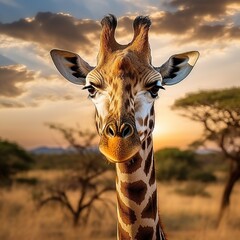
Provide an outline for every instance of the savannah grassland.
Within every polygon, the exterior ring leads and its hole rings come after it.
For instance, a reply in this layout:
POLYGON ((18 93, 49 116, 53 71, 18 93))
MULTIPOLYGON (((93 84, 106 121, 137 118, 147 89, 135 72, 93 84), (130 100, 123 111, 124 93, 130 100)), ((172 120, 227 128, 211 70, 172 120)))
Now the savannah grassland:
MULTIPOLYGON (((116 216, 114 206, 112 214, 106 214, 100 218, 95 215, 91 217, 89 224, 81 228, 77 227, 73 227, 70 217, 66 211, 59 206, 50 204, 41 209, 37 209, 33 196, 36 186, 14 184, 10 189, 1 189, 0 196, 0 240, 7 240, 76 240, 74 239, 89 240, 97 239, 104 240, 111 240, 116 239, 116 216)), ((161 217, 167 233, 170 240, 230 240, 235 240, 240 239, 240 184, 236 184, 231 200, 231 206, 226 215, 219 228, 215 228, 215 224, 219 206, 219 201, 223 188, 223 183, 214 183, 208 184, 204 190, 207 193, 203 196, 199 195, 191 197, 177 193, 176 190, 189 183, 169 182, 171 183, 159 183, 159 202, 161 217)), ((45 181, 49 181, 61 175, 63 171, 55 170, 32 170, 24 177, 36 177, 45 181)), ((76 201, 78 196, 76 192, 69 193, 72 201, 76 201)), ((110 192, 107 196, 115 201, 115 192, 110 192)), ((198 185, 193 184, 192 187, 197 189, 198 185)), ((105 208, 99 205, 99 208, 105 208)))

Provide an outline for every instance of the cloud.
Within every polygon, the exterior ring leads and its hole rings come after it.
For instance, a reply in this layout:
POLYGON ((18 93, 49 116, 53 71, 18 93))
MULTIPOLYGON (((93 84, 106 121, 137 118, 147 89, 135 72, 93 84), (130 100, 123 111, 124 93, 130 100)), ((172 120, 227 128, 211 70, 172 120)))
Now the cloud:
POLYGON ((173 0, 165 3, 167 10, 162 14, 153 18, 153 26, 152 30, 154 33, 167 34, 172 34, 181 37, 185 35, 187 41, 211 41, 214 39, 227 40, 239 40, 239 26, 235 25, 236 24, 233 19, 235 14, 237 14, 237 10, 240 6, 238 0, 221 0, 223 1, 215 0, 193 0, 173 0))
POLYGON ((43 49, 49 50, 52 48, 59 48, 68 49, 72 51, 77 51, 80 46, 83 52, 89 53, 94 45, 94 41, 100 33, 100 26, 98 22, 91 20, 77 19, 67 14, 59 13, 57 14, 49 12, 38 12, 34 18, 29 18, 21 19, 17 21, 10 23, 0 23, 0 34, 4 34, 12 37, 31 42, 34 42, 40 45, 43 49), (91 37, 87 36, 91 34, 91 37))
POLYGON ((28 70, 25 65, 11 65, 7 66, 0 66, 0 108, 16 108, 37 107, 41 106, 46 103, 55 102, 78 101, 79 99, 86 98, 87 100, 86 92, 79 91, 80 89, 75 86, 70 85, 66 88, 67 81, 63 81, 59 79, 57 75, 52 75, 44 76, 38 72, 28 70))
POLYGON ((224 25, 216 25, 212 26, 208 25, 201 25, 194 31, 191 37, 192 39, 205 40, 212 40, 221 38, 228 37, 228 31, 224 25))
POLYGON ((18 7, 19 5, 16 1, 12 0, 0 0, 0 4, 2 4, 13 7, 18 7))
POLYGON ((237 27, 233 27, 229 30, 229 34, 232 38, 236 38, 240 39, 240 26, 235 26, 237 27))
MULTIPOLYGON (((221 0, 223 1, 214 0, 210 1, 206 0, 173 0, 165 3, 166 8, 165 12, 161 11, 156 11, 152 13, 152 22, 153 20, 152 32, 158 34, 169 34, 181 36, 188 35, 188 40, 203 40, 207 41, 212 39, 216 33, 216 37, 222 34, 226 37, 234 39, 239 39, 239 26, 235 26, 231 19, 238 12, 234 12, 235 4, 239 1, 233 0, 221 0), (237 28, 237 34, 235 34, 235 28, 237 28), (228 9, 231 9, 230 14, 228 9)), ((36 43, 46 50, 53 48, 57 48, 68 49, 72 51, 77 51, 81 48, 81 52, 88 54, 92 52, 98 44, 97 40, 99 39, 100 30, 100 26, 99 22, 94 20, 78 19, 68 14, 60 13, 38 12, 35 17, 22 19, 11 23, 0 23, 0 34, 3 34, 26 41, 36 43)), ((118 36, 128 35, 132 34, 132 21, 134 16, 120 18, 119 23, 122 29, 118 31, 118 36)))
POLYGON ((198 16, 209 15, 207 14, 214 16, 222 14, 226 13, 227 5, 235 3, 238 3, 238 0, 220 0, 222 1, 216 0, 210 0, 212 1, 206 0, 193 0, 195 1, 189 0, 173 0, 166 2, 167 7, 168 6, 177 8, 177 10, 184 10, 188 12, 192 15, 198 16))
POLYGON ((0 77, 1 75, 0 82, 0 96, 11 97, 15 97, 20 95, 25 92, 24 85, 26 83, 35 79, 36 73, 32 71, 27 70, 25 66, 21 65, 11 65, 9 66, 1 66, 0 69, 0 77))
POLYGON ((23 104, 18 102, 18 101, 10 99, 0 99, 0 109, 3 108, 23 108, 26 106, 23 104))
MULTIPOLYGON (((38 106, 45 102, 57 101, 61 100, 66 101, 76 101, 76 93, 71 93, 55 80, 50 80, 49 73, 53 73, 49 63, 50 59, 48 53, 51 48, 60 48, 83 53, 89 56, 96 56, 97 48, 99 44, 99 37, 101 28, 99 21, 86 19, 80 19, 64 13, 39 12, 32 18, 27 18, 9 23, 0 23, 0 31, 1 49, 10 49, 8 52, 14 51, 11 56, 3 52, 4 55, 25 64, 31 69, 37 70, 32 72, 22 65, 13 65, 8 58, 0 56, 0 62, 4 63, 8 62, 7 66, 0 66, 0 87, 1 107, 17 107, 38 106), (42 75, 45 70, 45 77, 42 75), (15 103, 12 98, 16 98, 15 103), (16 51, 17 47, 21 48, 16 51)), ((193 0, 171 0, 165 2, 164 11, 160 11, 156 8, 152 8, 153 11, 150 15, 152 23, 151 33, 163 36, 167 35, 174 39, 173 44, 184 44, 192 42, 198 42, 207 47, 206 43, 216 42, 217 44, 223 42, 229 45, 229 40, 240 40, 240 23, 236 20, 239 13, 240 5, 237 0, 193 0)), ((120 17, 116 37, 124 41, 131 41, 133 34, 132 23, 135 17, 132 13, 127 16, 120 17)))
POLYGON ((80 98, 79 97, 79 89, 74 89, 73 91, 70 87, 66 89, 66 84, 68 84, 67 82, 63 82, 56 79, 56 76, 52 76, 48 77, 42 77, 38 79, 38 81, 30 86, 28 92, 23 97, 19 99, 19 102, 23 103, 26 107, 37 107, 42 105, 43 104, 52 102, 67 101, 75 101, 80 98))
MULTIPOLYGON (((206 0, 173 0, 165 3, 166 11, 156 11, 151 13, 153 25, 151 31, 155 34, 161 34, 159 35, 170 34, 179 37, 179 39, 186 36, 185 41, 212 41, 213 38, 223 37, 224 40, 229 39, 239 39, 239 26, 233 20, 238 11, 234 11, 240 7, 237 5, 238 0, 214 0, 210 1, 206 0)), ((80 51, 88 55, 97 49, 101 26, 98 21, 86 19, 78 19, 68 14, 60 13, 38 12, 35 17, 22 19, 11 23, 0 23, 0 34, 4 34, 11 37, 38 44, 42 48, 48 51, 53 48, 67 49, 71 51, 80 51)), ((116 31, 118 37, 126 36, 130 37, 133 33, 132 26, 132 21, 135 16, 127 16, 119 19, 119 23, 120 29, 116 31)), ((176 42, 184 43, 183 41, 179 41, 176 37, 176 42)))
POLYGON ((17 63, 7 57, 0 54, 0 66, 5 66, 14 65, 17 63))

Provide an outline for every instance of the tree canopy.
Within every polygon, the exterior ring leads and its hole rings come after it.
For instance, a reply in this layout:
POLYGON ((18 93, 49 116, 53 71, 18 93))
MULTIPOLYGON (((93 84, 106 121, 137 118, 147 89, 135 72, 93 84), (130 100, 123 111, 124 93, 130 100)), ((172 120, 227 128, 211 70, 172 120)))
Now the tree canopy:
POLYGON ((200 164, 197 160, 197 154, 190 150, 181 150, 177 148, 165 148, 155 152, 156 168, 156 173, 157 179, 162 180, 191 180, 204 182, 208 182, 215 181, 216 177, 209 171, 204 170, 200 164))
POLYGON ((236 87, 231 88, 219 90, 214 90, 202 91, 195 93, 190 93, 186 95, 186 96, 175 101, 173 108, 181 108, 207 106, 205 107, 210 106, 220 110, 229 109, 227 110, 235 111, 239 113, 240 109, 240 88, 236 87))
POLYGON ((195 121, 202 122, 204 126, 204 131, 203 138, 198 142, 202 143, 206 141, 214 141, 223 151, 226 156, 237 161, 240 157, 240 98, 240 88, 235 87, 233 88, 219 90, 201 91, 197 93, 189 93, 186 97, 176 100, 173 106, 173 109, 178 109, 182 110, 183 115, 195 121))
POLYGON ((195 93, 190 93, 184 97, 176 100, 173 106, 173 109, 179 109, 182 111, 183 115, 195 121, 202 123, 204 127, 204 132, 202 138, 195 142, 195 146, 203 144, 208 141, 214 142, 222 151, 226 158, 230 160, 229 176, 224 190, 219 217, 219 223, 225 209, 230 203, 230 196, 235 183, 240 179, 240 87, 233 87, 233 88, 217 90, 202 91, 195 93))
POLYGON ((15 143, 9 142, 10 141, 0 139, 0 183, 4 185, 7 184, 11 183, 12 179, 12 176, 18 172, 28 170, 30 167, 31 163, 33 163, 33 159, 31 157, 25 150, 15 143))

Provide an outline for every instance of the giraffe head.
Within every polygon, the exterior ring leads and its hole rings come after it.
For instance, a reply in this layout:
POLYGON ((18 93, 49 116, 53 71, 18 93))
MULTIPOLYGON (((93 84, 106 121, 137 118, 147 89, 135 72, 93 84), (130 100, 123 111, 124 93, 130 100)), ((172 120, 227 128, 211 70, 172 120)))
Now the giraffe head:
POLYGON ((71 52, 55 49, 51 51, 52 58, 57 68, 64 77, 73 83, 83 85, 83 89, 88 90, 90 98, 95 105, 96 113, 96 125, 100 138, 99 149, 112 162, 124 162, 131 159, 141 149, 141 142, 145 140, 152 132, 154 127, 154 101, 157 99, 159 90, 164 89, 163 85, 172 85, 177 83, 184 79, 190 72, 198 59, 199 53, 195 51, 174 55, 169 58, 169 60, 160 67, 153 67, 151 63, 151 55, 148 38, 148 33, 151 23, 150 18, 139 16, 133 21, 134 35, 133 39, 128 45, 121 45, 116 41, 114 36, 117 23, 115 16, 109 15, 101 20, 102 30, 100 40, 100 48, 97 59, 97 67, 92 67, 78 55, 71 52))

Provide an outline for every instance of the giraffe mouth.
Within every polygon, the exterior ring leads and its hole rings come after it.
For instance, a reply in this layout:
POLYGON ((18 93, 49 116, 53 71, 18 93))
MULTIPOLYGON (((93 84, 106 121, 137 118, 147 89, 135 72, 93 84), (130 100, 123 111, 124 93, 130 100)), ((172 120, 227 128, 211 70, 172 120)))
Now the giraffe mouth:
POLYGON ((141 148, 140 140, 139 137, 132 136, 131 138, 125 139, 117 136, 113 138, 108 138, 102 137, 100 141, 99 148, 102 154, 105 155, 108 160, 113 163, 119 163, 128 162, 132 160, 134 156, 138 153, 141 148))
POLYGON ((128 159, 122 161, 112 160, 111 158, 107 158, 108 161, 115 164, 118 163, 125 163, 129 166, 133 164, 134 164, 135 160, 135 158, 134 158, 137 154, 137 153, 128 159))

